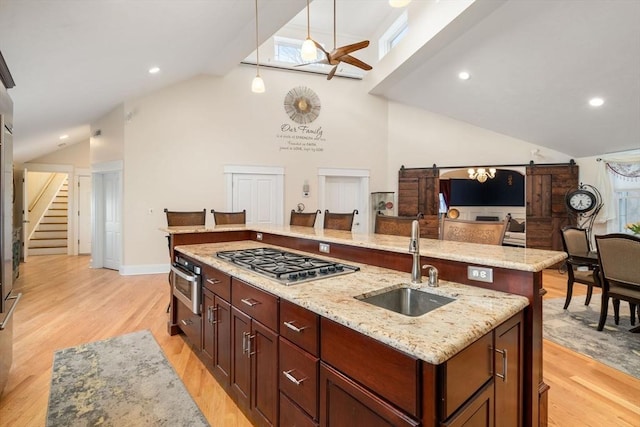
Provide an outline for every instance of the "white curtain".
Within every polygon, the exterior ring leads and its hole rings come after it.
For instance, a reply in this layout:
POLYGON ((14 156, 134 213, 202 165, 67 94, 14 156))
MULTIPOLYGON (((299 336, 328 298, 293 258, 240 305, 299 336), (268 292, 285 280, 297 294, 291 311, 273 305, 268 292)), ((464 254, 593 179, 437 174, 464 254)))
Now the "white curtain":
POLYGON ((608 155, 598 160, 597 188, 601 191, 603 202, 603 206, 598 217, 597 222, 606 222, 616 219, 616 211, 615 206, 616 200, 613 185, 612 175, 615 174, 625 179, 634 180, 640 180, 640 152, 638 153, 608 155))

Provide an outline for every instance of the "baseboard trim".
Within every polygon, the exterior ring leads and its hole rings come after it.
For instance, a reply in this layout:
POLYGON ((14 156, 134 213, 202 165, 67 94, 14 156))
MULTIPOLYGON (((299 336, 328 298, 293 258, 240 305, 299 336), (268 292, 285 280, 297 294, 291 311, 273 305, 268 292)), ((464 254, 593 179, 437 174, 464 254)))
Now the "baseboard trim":
POLYGON ((136 275, 157 274, 168 273, 170 269, 169 264, 152 264, 148 265, 126 265, 121 266, 119 271, 120 275, 126 276, 131 275, 136 275))

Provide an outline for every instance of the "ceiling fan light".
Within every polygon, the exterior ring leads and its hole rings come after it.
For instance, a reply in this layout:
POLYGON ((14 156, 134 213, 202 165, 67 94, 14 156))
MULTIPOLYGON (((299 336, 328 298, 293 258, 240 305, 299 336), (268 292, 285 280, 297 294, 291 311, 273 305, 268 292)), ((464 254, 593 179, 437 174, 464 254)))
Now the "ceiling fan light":
POLYGON ((410 2, 412 0, 389 0, 389 5, 392 7, 399 8, 407 6, 410 2))
POLYGON ((260 75, 255 75, 257 76, 253 78, 251 90, 255 93, 264 93, 265 91, 265 85, 263 80, 260 75))
POLYGON ((301 49, 301 58, 306 61, 311 61, 317 59, 317 53, 316 46, 312 39, 308 38, 303 42, 301 49))

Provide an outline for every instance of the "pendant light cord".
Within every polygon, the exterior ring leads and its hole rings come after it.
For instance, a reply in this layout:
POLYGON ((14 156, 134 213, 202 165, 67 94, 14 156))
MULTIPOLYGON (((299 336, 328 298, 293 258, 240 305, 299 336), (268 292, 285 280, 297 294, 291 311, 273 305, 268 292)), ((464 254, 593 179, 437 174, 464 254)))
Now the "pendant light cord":
POLYGON ((337 45, 336 40, 336 0, 334 0, 333 3, 334 14, 333 19, 334 32, 333 36, 334 40, 334 50, 335 50, 337 45))
POLYGON ((309 2, 311 0, 307 0, 307 38, 310 39, 310 19, 309 2))
POLYGON ((257 74, 259 77, 259 47, 258 26, 258 0, 255 0, 255 4, 256 24, 256 66, 257 74))

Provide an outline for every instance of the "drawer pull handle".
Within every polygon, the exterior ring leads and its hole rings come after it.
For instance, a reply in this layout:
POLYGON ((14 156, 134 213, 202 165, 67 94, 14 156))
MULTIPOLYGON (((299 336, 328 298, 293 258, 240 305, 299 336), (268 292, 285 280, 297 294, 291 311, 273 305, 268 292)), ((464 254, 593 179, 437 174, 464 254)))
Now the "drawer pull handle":
POLYGON ((503 380, 503 382, 507 382, 507 368, 508 360, 507 349, 502 350, 496 349, 495 350, 496 352, 502 355, 503 361, 503 365, 502 374, 496 373, 495 375, 503 380))
POLYGON ((290 373, 294 371, 294 369, 286 371, 282 371, 286 378, 295 384, 298 385, 303 384, 301 383, 307 379, 306 377, 298 380, 290 373))
POLYGON ((215 285, 221 283, 221 281, 217 279, 206 279, 206 281, 210 284, 215 285))
POLYGON ((242 351, 244 353, 242 354, 247 353, 248 349, 247 348, 247 336, 250 334, 247 332, 243 332, 242 341, 242 351))
POLYGON ((293 323, 295 321, 287 321, 283 322, 286 327, 297 333, 301 333, 304 329, 306 329, 308 328, 304 326, 299 328, 300 327, 296 327, 293 323))
POLYGON ((247 333, 247 357, 250 358, 251 358, 252 355, 256 354, 256 351, 252 351, 252 341, 256 336, 257 335, 252 335, 249 333, 247 333))
POLYGON ((256 305, 260 304, 260 302, 253 299, 244 299, 244 298, 240 300, 245 304, 250 307, 252 307, 256 305))
POLYGON ((193 321, 190 319, 186 319, 181 320, 181 322, 184 326, 188 326, 193 324, 193 321))
POLYGON ((210 324, 217 324, 218 322, 216 314, 219 308, 217 307, 210 306, 210 324))

